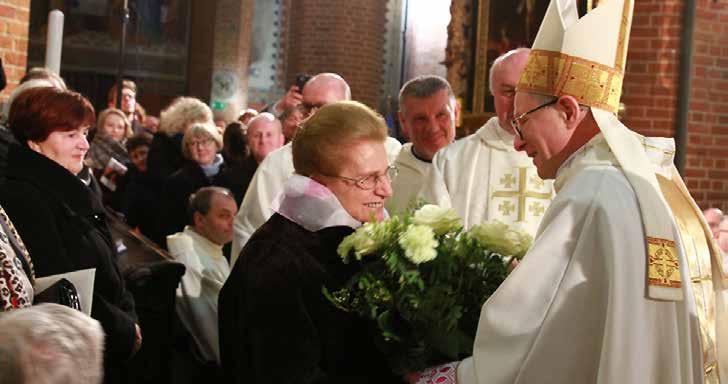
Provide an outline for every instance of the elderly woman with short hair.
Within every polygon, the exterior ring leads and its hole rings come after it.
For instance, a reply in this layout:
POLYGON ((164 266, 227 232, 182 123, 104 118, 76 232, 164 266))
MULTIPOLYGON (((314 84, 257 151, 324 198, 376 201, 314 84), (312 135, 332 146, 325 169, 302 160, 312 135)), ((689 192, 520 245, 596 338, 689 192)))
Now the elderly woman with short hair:
POLYGON ((341 240, 364 222, 386 218, 383 202, 392 194, 390 182, 396 170, 388 164, 385 143, 387 129, 383 118, 362 104, 348 101, 325 105, 303 124, 293 140, 292 149, 295 174, 288 180, 275 207, 276 212, 251 238, 242 251, 220 295, 219 315, 222 364, 228 383, 397 383, 402 381, 390 372, 384 358, 375 347, 367 324, 352 314, 338 310, 321 294, 322 285, 336 292, 358 271, 356 264, 343 264, 336 251, 341 240))
POLYGON ((19 144, 12 145, 8 154, 8 168, 6 178, 0 186, 0 202, 12 219, 33 260, 36 275, 41 277, 84 269, 95 268, 95 277, 91 316, 100 322, 107 336, 104 352, 105 383, 114 383, 122 377, 123 364, 141 346, 141 333, 137 323, 133 297, 125 288, 124 281, 116 263, 117 255, 106 221, 105 212, 96 195, 76 176, 83 167, 83 161, 89 146, 86 135, 96 116, 89 101, 78 93, 46 87, 30 89, 22 93, 14 100, 10 110, 9 127, 19 144))
POLYGON ((179 97, 173 101, 161 112, 158 131, 154 136, 148 155, 148 171, 152 177, 161 181, 184 165, 184 158, 181 150, 182 139, 187 129, 191 126, 198 123, 209 123, 214 125, 212 112, 206 104, 194 97, 179 97))
POLYGON ((198 123, 191 126, 187 129, 183 137, 181 148, 185 161, 183 166, 166 179, 163 189, 163 214, 159 216, 161 220, 160 224, 165 236, 182 231, 187 222, 186 209, 189 196, 203 186, 217 185, 216 178, 223 165, 223 159, 220 153, 222 146, 222 137, 213 123, 198 123))

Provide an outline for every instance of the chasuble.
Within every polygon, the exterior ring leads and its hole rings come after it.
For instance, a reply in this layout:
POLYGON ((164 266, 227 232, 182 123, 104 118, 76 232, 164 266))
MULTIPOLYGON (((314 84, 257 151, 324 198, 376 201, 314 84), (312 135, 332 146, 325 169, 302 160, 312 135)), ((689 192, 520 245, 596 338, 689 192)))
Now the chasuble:
MULTIPOLYGON (((602 134, 598 134, 564 163, 557 173, 555 184, 558 193, 545 215, 532 247, 517 268, 483 306, 472 358, 465 359, 458 367, 458 383, 623 383, 686 384, 703 382, 703 365, 699 324, 691 284, 682 284, 683 301, 665 301, 650 299, 646 296, 647 257, 640 208, 633 188, 623 173, 602 134)), ((673 221, 679 264, 686 265, 682 244, 673 221)), ((666 259, 663 268, 673 268, 666 259)), ((683 281, 690 281, 689 276, 681 276, 683 281)))
POLYGON ((518 152, 513 147, 514 136, 500 127, 497 117, 493 117, 475 133, 443 148, 435 155, 432 166, 420 194, 426 201, 448 208, 454 208, 463 221, 464 226, 468 228, 488 220, 498 220, 505 223, 519 225, 533 236, 553 196, 552 182, 542 180, 538 177, 535 166, 525 153, 518 152))

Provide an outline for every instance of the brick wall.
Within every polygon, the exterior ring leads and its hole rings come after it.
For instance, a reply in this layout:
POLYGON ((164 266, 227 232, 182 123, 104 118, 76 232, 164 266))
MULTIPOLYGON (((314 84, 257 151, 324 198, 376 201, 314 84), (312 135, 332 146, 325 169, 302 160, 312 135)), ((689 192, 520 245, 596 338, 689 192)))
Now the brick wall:
POLYGON ((291 3, 286 84, 291 84, 296 74, 302 72, 314 74, 321 72, 334 72, 343 76, 351 87, 353 99, 361 101, 372 107, 377 106, 383 74, 386 0, 349 1, 331 0, 298 0, 291 3))
POLYGON ((30 0, 0 0, 0 58, 2 58, 4 67, 8 82, 8 86, 0 94, 0 100, 4 101, 15 87, 20 79, 24 75, 27 61, 28 39, 29 14, 30 0))
POLYGON ((693 75, 688 132, 688 143, 686 172, 688 185, 692 194, 701 207, 718 207, 728 212, 728 3, 724 0, 697 0, 696 16, 694 38, 693 75))
MULTIPOLYGON (((728 3, 724 0, 697 0, 692 64, 693 70, 685 169, 683 175, 694 198, 702 208, 719 207, 728 211, 728 3)), ((645 135, 674 137, 675 132, 684 0, 636 0, 622 102, 627 106, 623 118, 627 126, 645 135)))

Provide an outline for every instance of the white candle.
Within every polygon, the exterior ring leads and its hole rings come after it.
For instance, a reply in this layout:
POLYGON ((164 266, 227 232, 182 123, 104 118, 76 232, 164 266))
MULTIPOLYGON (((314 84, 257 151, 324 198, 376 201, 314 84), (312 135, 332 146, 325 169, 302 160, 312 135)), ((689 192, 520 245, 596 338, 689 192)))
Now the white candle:
POLYGON ((48 20, 47 38, 46 47, 45 66, 50 70, 60 75, 60 69, 62 48, 64 15, 60 10, 54 10, 49 13, 48 20))

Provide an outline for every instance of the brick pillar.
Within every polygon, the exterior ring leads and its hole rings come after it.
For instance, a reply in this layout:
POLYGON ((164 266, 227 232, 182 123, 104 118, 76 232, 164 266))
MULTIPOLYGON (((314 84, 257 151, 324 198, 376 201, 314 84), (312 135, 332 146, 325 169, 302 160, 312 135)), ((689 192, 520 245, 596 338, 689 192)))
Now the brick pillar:
POLYGON ((363 102, 372 107, 377 107, 381 84, 383 80, 385 29, 388 0, 347 1, 333 0, 297 0, 291 2, 289 44, 286 76, 288 85, 292 83, 296 74, 303 72, 314 74, 322 72, 334 72, 340 74, 350 84, 353 99, 363 102))
MULTIPOLYGON (((224 118, 229 121, 234 120, 242 108, 247 106, 248 69, 250 58, 252 14, 253 0, 217 0, 214 30, 211 95, 210 100, 216 115, 224 118)), ((189 54, 195 55, 196 51, 189 54)))
POLYGON ((0 0, 0 58, 2 58, 3 63, 8 85, 0 94, 0 100, 4 101, 16 86, 20 79, 25 74, 27 62, 29 19, 30 0, 0 0))

